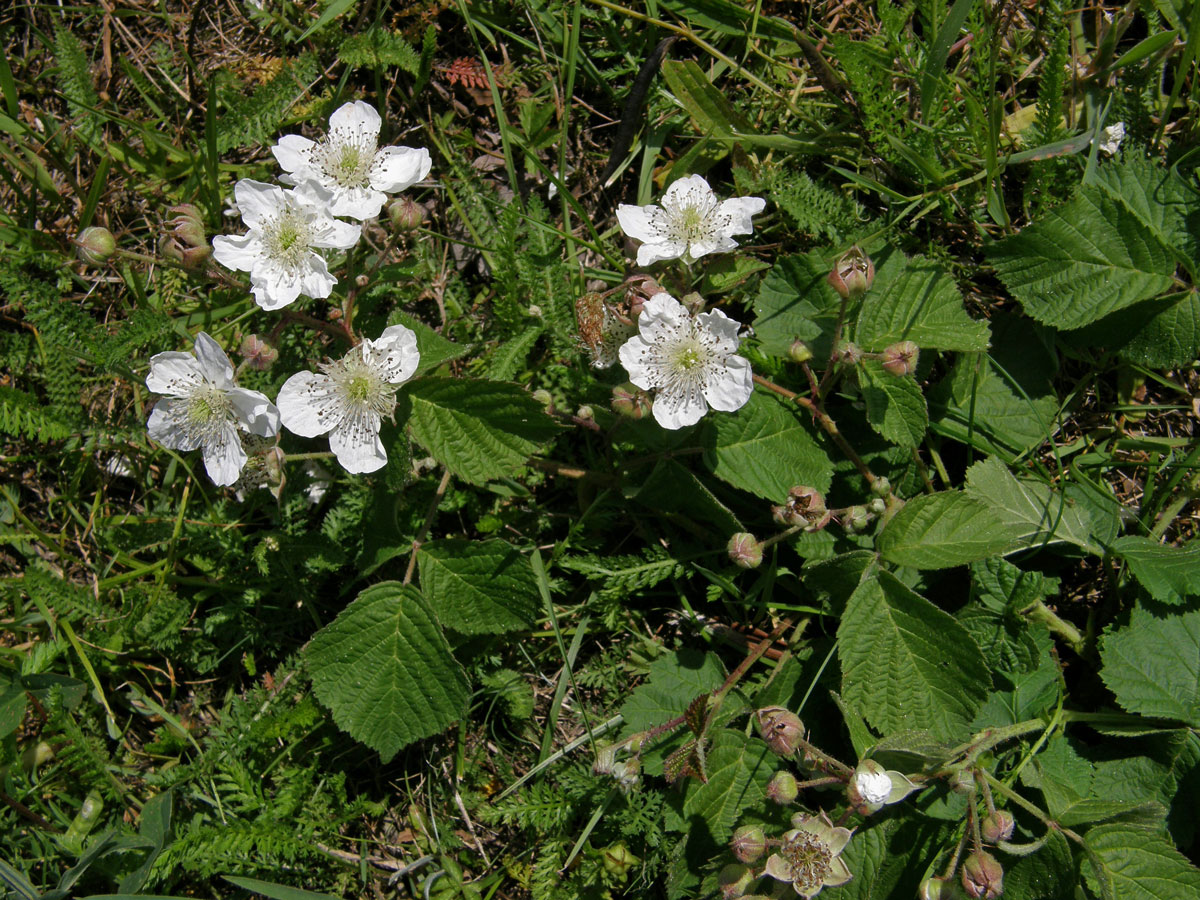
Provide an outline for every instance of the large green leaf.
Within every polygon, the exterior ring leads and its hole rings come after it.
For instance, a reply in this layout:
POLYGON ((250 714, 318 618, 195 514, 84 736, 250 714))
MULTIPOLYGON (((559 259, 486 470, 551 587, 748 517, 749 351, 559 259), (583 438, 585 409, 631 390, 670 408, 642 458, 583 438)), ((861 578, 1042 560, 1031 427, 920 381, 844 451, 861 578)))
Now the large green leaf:
POLYGON ((444 626, 465 634, 492 634, 529 628, 536 618, 541 604, 536 582, 528 562, 514 547, 502 540, 475 541, 448 539, 422 544, 417 556, 422 591, 444 626))
POLYGON ((1048 212, 1044 218, 990 247, 989 255, 1001 279, 1033 318, 1059 329, 1080 328, 1110 313, 1169 290, 1176 259, 1139 217, 1103 187, 1084 186, 1073 200, 1048 212))
POLYGON ((696 815, 702 819, 714 840, 724 842, 728 840, 743 808, 762 805, 767 785, 778 766, 779 760, 757 736, 748 738, 741 732, 723 727, 718 730, 708 750, 706 760, 707 784, 689 780, 683 803, 683 813, 689 820, 696 815))
POLYGON ((1088 883, 1096 890, 1122 900, 1192 900, 1200 895, 1200 870, 1191 863, 1156 829, 1124 823, 1097 826, 1089 830, 1085 837, 1091 868, 1085 870, 1088 883))
POLYGON ((692 650, 682 650, 659 658, 651 664, 646 681, 634 689, 620 709, 625 725, 622 738, 653 727, 682 714, 696 697, 714 690, 724 682, 725 676, 719 657, 714 654, 705 654, 692 650))
POLYGON ((832 348, 832 338, 840 301, 838 296, 826 281, 832 262, 813 252, 802 255, 786 256, 778 259, 771 270, 763 279, 754 306, 754 331, 766 353, 785 357, 794 341, 799 340, 809 342, 818 361, 828 359, 832 348))
POLYGON ((518 385, 491 381, 430 377, 415 380, 406 385, 401 396, 410 407, 408 421, 414 438, 454 474, 469 482, 480 483, 503 476, 522 464, 545 442, 557 434, 558 427, 545 413, 542 407, 518 385))
POLYGON ((722 503, 694 472, 673 459, 663 459, 658 462, 632 498, 667 519, 686 519, 690 528, 703 527, 722 539, 745 529, 726 505, 722 503))
POLYGON ((899 377, 889 374, 878 361, 864 359, 858 370, 859 380, 866 406, 868 421, 875 430, 886 439, 902 447, 911 449, 919 446, 928 427, 928 414, 925 399, 919 384, 912 377, 899 377))
POLYGON ((1109 548, 1128 565, 1133 575, 1155 599, 1165 603, 1182 604, 1187 598, 1200 596, 1200 542, 1193 542, 1184 547, 1165 545, 1145 537, 1129 536, 1118 539, 1109 548))
POLYGON ((941 569, 964 564, 999 554, 1013 548, 1017 532, 996 515, 988 505, 960 491, 920 495, 910 500, 886 525, 877 539, 877 550, 887 560, 896 564, 922 569, 941 569))
POLYGON ((1000 520, 1015 531, 1021 543, 1028 546, 1060 542, 1070 543, 1097 554, 1102 552, 1091 536, 1092 524, 1088 511, 1042 482, 1029 479, 1019 479, 998 459, 992 457, 975 464, 967 471, 967 495, 987 505, 1000 520))
POLYGON ((838 652, 842 668, 842 696, 861 711, 870 725, 885 734, 908 730, 928 731, 934 739, 959 739, 984 702, 990 683, 983 654, 963 627, 954 618, 902 584, 890 573, 882 572, 865 580, 849 599, 837 633, 838 652))
POLYGON ((798 416, 794 408, 775 397, 756 392, 742 409, 733 414, 709 417, 704 433, 705 461, 714 474, 730 484, 776 503, 785 501, 791 486, 805 484, 827 492, 831 482, 833 467, 826 453, 820 448, 798 416))
POLYGON ((466 676, 455 659, 428 603, 414 587, 388 581, 365 589, 333 622, 317 632, 303 654, 318 699, 330 709, 337 725, 390 760, 403 746, 444 729, 465 714, 470 694, 466 676))
POLYGON ((1194 229, 1198 215, 1193 189, 1173 170, 1148 159, 1133 157, 1121 163, 1099 167, 1090 183, 1106 193, 1149 230, 1162 245, 1177 252, 1181 258, 1198 256, 1194 229))
POLYGON ((1200 728, 1200 610, 1160 617, 1138 606, 1132 612, 1128 626, 1105 635, 1101 649, 1101 677, 1125 710, 1147 716, 1173 719, 1200 728))
POLYGON ((878 267, 875 285, 863 298, 854 335, 856 342, 871 351, 882 351, 889 345, 902 340, 914 341, 919 347, 948 350, 981 351, 988 347, 989 333, 987 322, 971 320, 964 308, 962 297, 954 281, 941 267, 922 257, 905 260, 903 254, 892 251, 878 267))

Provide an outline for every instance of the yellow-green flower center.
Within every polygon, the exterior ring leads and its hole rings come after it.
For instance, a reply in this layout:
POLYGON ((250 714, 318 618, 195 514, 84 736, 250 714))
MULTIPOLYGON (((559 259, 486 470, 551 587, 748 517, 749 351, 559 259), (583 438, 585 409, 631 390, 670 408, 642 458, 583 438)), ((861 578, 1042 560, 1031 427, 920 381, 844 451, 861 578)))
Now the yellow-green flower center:
POLYGON ((705 363, 705 356, 699 346, 693 341, 684 341, 674 349, 671 362, 676 371, 686 373, 691 373, 703 367, 705 363))

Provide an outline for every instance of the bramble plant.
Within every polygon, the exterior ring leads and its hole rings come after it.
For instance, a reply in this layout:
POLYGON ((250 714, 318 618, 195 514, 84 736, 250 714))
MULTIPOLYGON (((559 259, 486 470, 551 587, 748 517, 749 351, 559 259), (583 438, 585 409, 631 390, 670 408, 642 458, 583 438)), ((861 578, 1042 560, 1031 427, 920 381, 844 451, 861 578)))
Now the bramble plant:
POLYGON ((25 7, 11 15, 0 65, 0 434, 0 900, 63 900, 75 896, 601 900, 613 897, 876 900, 1188 900, 1200 894, 1195 806, 1200 800, 1200 441, 1199 27, 1190 4, 848 3, 623 2, 261 2, 187 8, 25 7))

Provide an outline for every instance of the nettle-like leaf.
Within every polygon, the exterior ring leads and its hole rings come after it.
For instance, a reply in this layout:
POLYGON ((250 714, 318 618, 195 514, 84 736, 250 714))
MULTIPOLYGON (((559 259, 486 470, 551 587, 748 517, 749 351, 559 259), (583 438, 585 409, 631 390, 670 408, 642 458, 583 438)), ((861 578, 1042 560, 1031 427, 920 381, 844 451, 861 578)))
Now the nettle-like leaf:
POLYGON ((863 297, 854 334, 855 341, 869 351, 881 351, 897 341, 912 341, 922 348, 968 351, 982 351, 988 347, 989 331, 987 322, 972 320, 965 310, 962 297, 954 281, 941 267, 922 257, 907 259, 897 250, 876 258, 876 278, 873 288, 863 297))
POLYGON ((1200 596, 1200 542, 1194 542, 1184 547, 1177 547, 1161 544, 1149 538, 1137 536, 1126 536, 1115 541, 1110 548, 1113 553, 1125 561, 1134 576, 1156 601, 1179 605, 1189 598, 1200 596))
POLYGON ((989 256, 999 276, 1031 317, 1060 329, 1075 329, 1089 324, 1115 311, 1161 294, 1172 286, 1176 262, 1174 254, 1128 205, 1100 186, 1084 186, 1072 201, 1048 211, 1044 218, 989 248, 989 256))
POLYGON ((468 681, 452 652, 428 603, 414 587, 386 581, 367 588, 331 623, 317 632, 303 654, 318 699, 329 708, 338 726, 376 751, 387 762, 404 746, 443 730, 465 714, 470 696, 468 681))
POLYGON ((1090 886, 1101 895, 1126 900, 1189 900, 1200 895, 1200 871, 1183 856, 1157 829, 1125 823, 1098 826, 1088 831, 1085 837, 1089 867, 1085 867, 1085 876, 1090 886))
POLYGON ((966 630, 952 617, 884 571, 866 579, 849 599, 836 636, 842 671, 842 696, 860 710, 870 725, 885 735, 899 731, 926 730, 935 740, 960 738, 985 701, 990 682, 983 655, 966 630))
POLYGON ((864 359, 858 369, 859 381, 866 404, 868 421, 879 434, 891 442, 909 449, 919 447, 928 427, 928 412, 921 386, 912 377, 897 377, 885 371, 879 361, 864 359))
POLYGON ((1200 610, 1159 617, 1137 606, 1131 613, 1129 625, 1105 635, 1101 648, 1101 677, 1125 710, 1147 716, 1173 719, 1194 727, 1200 727, 1200 610))
POLYGON ((514 547, 502 540, 475 541, 448 539, 423 544, 417 554, 422 591, 445 626, 464 634, 493 634, 528 628, 534 623, 540 607, 540 598, 536 582, 528 562, 514 547))
POLYGON ((723 842, 728 840, 742 811, 752 805, 761 804, 767 785, 777 768, 779 760, 757 736, 748 738, 740 731, 724 728, 717 731, 705 754, 706 783, 689 781, 683 801, 684 818, 701 817, 714 841, 723 842))
POLYGON ((404 387, 401 397, 409 407, 408 423, 414 437, 436 459, 461 479, 478 484, 503 476, 522 464, 546 441, 550 440, 560 429, 519 385, 490 381, 431 377, 414 380, 404 387))
POLYGON ((756 392, 742 409, 733 414, 709 417, 704 433, 705 461, 715 475, 728 483, 761 497, 779 503, 785 501, 790 487, 805 483, 826 492, 831 484, 833 466, 828 456, 818 445, 792 407, 777 398, 756 392))
POLYGON ((988 505, 959 491, 920 495, 911 500, 888 522, 879 535, 875 546, 883 558, 898 565, 922 569, 938 569, 961 565, 1002 553, 1013 548, 1018 531, 1002 520, 988 505))
POLYGON ((987 505, 1000 520, 1016 532, 1019 541, 1026 546, 1060 542, 1070 543, 1096 554, 1103 552, 1091 536, 1093 525, 1088 511, 1042 482, 1029 479, 1019 479, 999 460, 993 457, 970 466, 967 473, 967 495, 987 505))
POLYGON ((829 260, 815 252, 802 255, 787 256, 778 260, 762 281, 754 307, 754 332, 766 353, 786 357, 793 342, 799 340, 809 342, 817 359, 828 359, 832 346, 832 338, 840 301, 838 296, 826 280, 832 265, 829 260))

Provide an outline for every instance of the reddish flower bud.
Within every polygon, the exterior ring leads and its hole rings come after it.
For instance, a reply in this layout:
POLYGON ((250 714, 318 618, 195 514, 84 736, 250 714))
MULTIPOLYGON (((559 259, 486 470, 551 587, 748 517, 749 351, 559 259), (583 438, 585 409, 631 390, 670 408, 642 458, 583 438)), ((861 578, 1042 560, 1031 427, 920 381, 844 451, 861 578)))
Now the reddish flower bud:
POLYGON ((250 367, 260 371, 264 371, 270 368, 278 358, 278 350, 253 333, 245 336, 241 342, 239 349, 240 354, 250 367))
POLYGON ((803 722, 794 714, 782 707, 766 707, 756 711, 756 720, 762 737, 772 751, 781 756, 789 757, 794 754, 804 734, 803 722))
POLYGON ((103 265, 116 251, 115 238, 108 229, 100 226, 92 226, 83 230, 77 237, 75 242, 78 256, 82 261, 94 265, 103 265))
POLYGON ((889 373, 897 377, 901 377, 911 375, 915 372, 919 358, 919 346, 911 341, 901 341, 890 346, 885 349, 882 356, 882 366, 889 373))
POLYGON ((423 225, 426 217, 426 212, 425 208, 406 196, 392 201, 387 207, 387 215, 393 227, 398 231, 414 231, 423 225))
POLYGON ((874 266, 870 258, 857 246, 853 246, 837 260, 827 278, 828 282, 843 299, 850 299, 860 297, 871 287, 875 276, 874 266))
POLYGON ((863 351, 858 345, 852 342, 846 342, 838 346, 837 353, 838 357, 843 364, 854 366, 858 365, 863 357, 863 351))
POLYGON ((650 413, 651 407, 651 402, 647 393, 630 384, 626 384, 613 388, 611 407, 613 412, 624 417, 636 420, 640 420, 650 413))
POLYGON ((730 558, 737 566, 747 569, 757 568, 762 563, 763 555, 763 549, 761 544, 752 533, 735 533, 730 539, 727 546, 727 551, 730 558))
POLYGON ((739 828, 734 832, 730 847, 734 855, 740 862, 749 864, 758 860, 765 851, 767 844, 764 832, 760 826, 744 826, 739 828))
POLYGON ((961 882, 969 897, 993 900, 1002 894, 1003 886, 1003 870, 998 860, 990 854, 982 851, 977 851, 968 856, 961 871, 961 882))
POLYGON ((984 841, 991 844, 1009 840, 1012 836, 1015 825, 1014 819, 1010 812, 1002 810, 997 810, 984 818, 981 823, 981 834, 984 841))
POLYGON ((780 805, 789 805, 795 801, 799 792, 798 782, 790 772, 779 771, 772 778, 766 787, 766 795, 769 800, 780 805))
POLYGON ((176 215, 166 223, 173 227, 170 234, 181 246, 193 248, 209 246, 202 214, 193 204, 183 204, 171 207, 170 211, 176 215))

